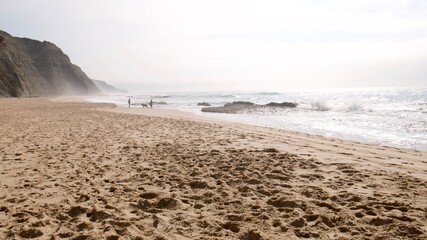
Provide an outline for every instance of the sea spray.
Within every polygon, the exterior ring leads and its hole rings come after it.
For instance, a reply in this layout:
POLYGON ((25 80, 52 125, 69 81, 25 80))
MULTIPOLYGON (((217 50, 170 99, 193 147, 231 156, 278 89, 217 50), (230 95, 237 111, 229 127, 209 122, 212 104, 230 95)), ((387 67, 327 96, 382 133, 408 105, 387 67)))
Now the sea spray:
POLYGON ((328 111, 332 109, 326 105, 324 101, 316 101, 311 103, 312 110, 319 111, 328 111))

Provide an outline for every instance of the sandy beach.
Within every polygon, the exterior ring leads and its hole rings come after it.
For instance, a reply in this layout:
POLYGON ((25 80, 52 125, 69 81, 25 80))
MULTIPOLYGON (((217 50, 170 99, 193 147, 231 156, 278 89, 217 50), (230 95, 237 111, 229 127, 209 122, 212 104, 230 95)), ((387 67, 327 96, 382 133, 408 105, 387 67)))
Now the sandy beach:
POLYGON ((119 108, 111 104, 83 103, 71 98, 53 101, 46 98, 34 99, 0 99, 0 239, 156 239, 240 239, 244 240, 317 238, 324 239, 427 239, 427 152, 347 141, 282 130, 207 119, 188 113, 165 109, 119 108))

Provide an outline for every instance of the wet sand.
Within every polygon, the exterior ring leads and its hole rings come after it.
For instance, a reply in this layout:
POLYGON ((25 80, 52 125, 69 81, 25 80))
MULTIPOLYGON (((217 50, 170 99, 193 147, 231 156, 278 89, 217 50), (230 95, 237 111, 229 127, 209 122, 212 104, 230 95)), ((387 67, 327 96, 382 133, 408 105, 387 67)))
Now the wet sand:
POLYGON ((28 238, 53 239, 287 239, 309 238, 330 239, 381 239, 406 238, 427 239, 427 152, 346 141, 269 128, 212 120, 173 110, 117 108, 110 104, 83 103, 71 99, 52 101, 45 99, 0 99, 0 239, 28 238))

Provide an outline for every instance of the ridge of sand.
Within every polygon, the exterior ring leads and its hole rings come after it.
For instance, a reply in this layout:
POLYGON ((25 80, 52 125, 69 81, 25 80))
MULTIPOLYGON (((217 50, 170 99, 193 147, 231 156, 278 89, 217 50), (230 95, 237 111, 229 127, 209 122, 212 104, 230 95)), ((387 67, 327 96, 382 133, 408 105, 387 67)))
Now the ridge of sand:
POLYGON ((309 238, 332 239, 377 239, 404 238, 425 239, 427 235, 427 152, 379 146, 248 125, 181 118, 144 116, 113 111, 116 106, 108 104, 52 102, 45 99, 0 99, 0 239, 26 238, 55 239, 288 239, 309 238))

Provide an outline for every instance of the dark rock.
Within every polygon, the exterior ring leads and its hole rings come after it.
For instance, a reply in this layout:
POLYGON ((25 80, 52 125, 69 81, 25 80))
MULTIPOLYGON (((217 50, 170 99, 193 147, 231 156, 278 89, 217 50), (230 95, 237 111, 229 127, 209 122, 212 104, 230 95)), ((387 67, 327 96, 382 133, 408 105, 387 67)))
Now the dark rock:
POLYGON ((224 106, 216 107, 210 107, 202 108, 201 110, 202 112, 221 113, 235 114, 247 111, 257 111, 262 110, 268 108, 294 108, 298 105, 296 103, 286 102, 280 103, 276 103, 272 102, 268 104, 264 105, 259 105, 251 102, 241 101, 236 101, 234 102, 225 104, 224 106))
POLYGON ((235 102, 225 104, 224 106, 240 105, 253 106, 256 104, 251 102, 245 101, 233 101, 235 102))
POLYGON ((279 107, 284 108, 282 107, 289 108, 294 108, 298 105, 296 103, 288 102, 277 103, 275 102, 271 102, 267 104, 266 105, 266 106, 273 107, 279 107))
POLYGON ((211 106, 209 103, 205 102, 201 102, 196 104, 198 105, 196 106, 211 106))

